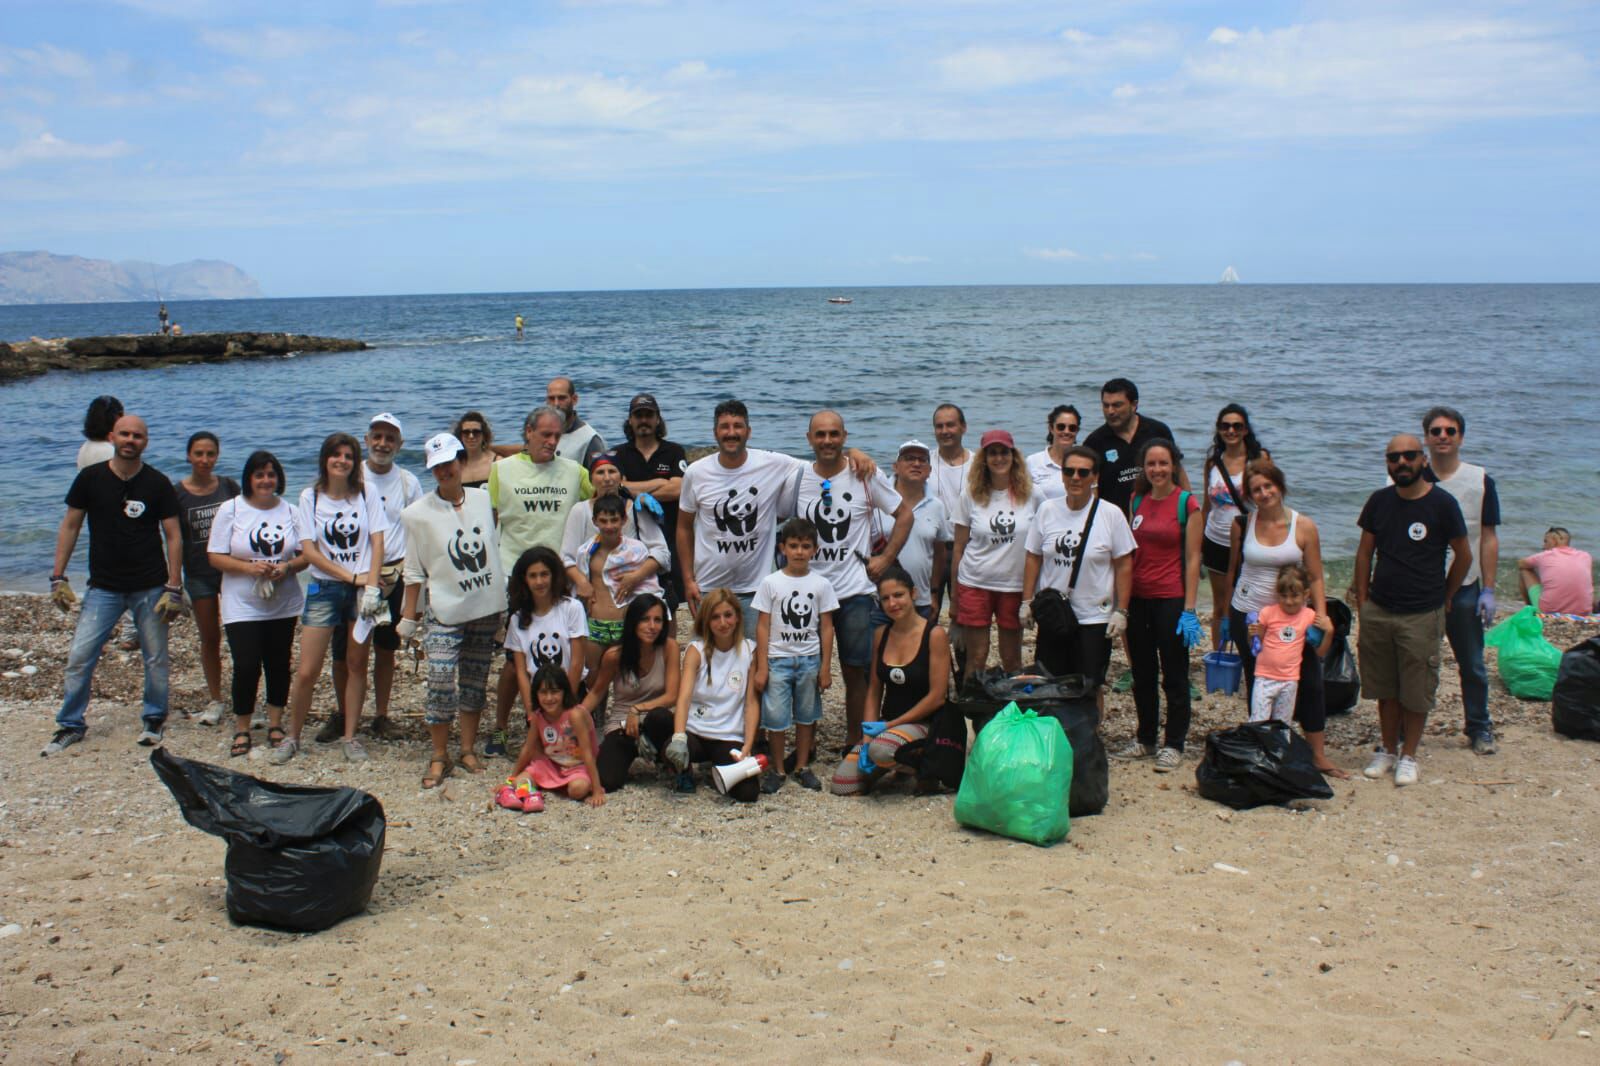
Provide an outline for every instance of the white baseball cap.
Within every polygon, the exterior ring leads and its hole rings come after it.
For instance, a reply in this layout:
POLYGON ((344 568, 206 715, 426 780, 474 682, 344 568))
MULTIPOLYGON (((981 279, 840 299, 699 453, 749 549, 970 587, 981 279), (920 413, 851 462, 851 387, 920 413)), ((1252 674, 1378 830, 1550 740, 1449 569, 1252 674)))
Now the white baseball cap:
POLYGON ((465 449, 459 440, 452 433, 444 432, 429 438, 425 445, 426 468, 430 470, 443 463, 457 459, 465 449))
POLYGON ((896 455, 903 455, 906 451, 918 450, 931 455, 931 450, 927 445, 916 439, 911 439, 901 444, 896 455))
POLYGON ((369 428, 381 424, 390 426, 403 436, 403 430, 401 422, 397 416, 387 412, 383 412, 373 417, 369 423, 369 428))

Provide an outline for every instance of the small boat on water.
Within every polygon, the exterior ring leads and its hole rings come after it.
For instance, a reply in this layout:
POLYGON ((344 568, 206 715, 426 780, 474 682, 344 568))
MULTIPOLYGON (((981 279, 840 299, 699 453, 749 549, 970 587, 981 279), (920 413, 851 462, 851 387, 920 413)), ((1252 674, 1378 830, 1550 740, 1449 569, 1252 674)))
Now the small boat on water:
POLYGON ((1219 280, 1219 284, 1235 284, 1239 283, 1239 277, 1234 267, 1230 265, 1225 270, 1219 280))
POLYGON ((850 304, 853 302, 853 298, 842 296, 835 296, 827 298, 827 302, 831 304, 850 304))

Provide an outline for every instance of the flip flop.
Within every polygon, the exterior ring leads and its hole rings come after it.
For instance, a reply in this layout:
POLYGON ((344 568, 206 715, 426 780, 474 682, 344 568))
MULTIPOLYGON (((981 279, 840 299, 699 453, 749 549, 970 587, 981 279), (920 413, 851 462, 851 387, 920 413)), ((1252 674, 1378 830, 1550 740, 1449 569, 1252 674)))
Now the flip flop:
POLYGON ((423 777, 421 784, 423 789, 431 789, 439 787, 451 774, 454 766, 448 756, 442 757, 432 757, 428 764, 428 770, 423 777), (436 765, 441 766, 441 772, 433 774, 432 768, 436 765))
POLYGON ((229 753, 230 757, 242 757, 248 755, 252 747, 252 737, 247 729, 233 734, 232 743, 229 753))

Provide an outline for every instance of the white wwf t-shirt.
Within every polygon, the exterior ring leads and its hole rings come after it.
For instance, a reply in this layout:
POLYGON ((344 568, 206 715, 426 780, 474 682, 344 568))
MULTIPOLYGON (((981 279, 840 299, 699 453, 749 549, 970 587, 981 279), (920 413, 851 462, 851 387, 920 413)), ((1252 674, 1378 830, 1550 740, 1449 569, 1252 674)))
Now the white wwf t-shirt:
POLYGON ((533 614, 526 626, 520 624, 518 611, 511 613, 503 646, 509 650, 523 652, 530 677, 543 665, 554 664, 566 672, 570 665, 572 639, 587 638, 587 616, 581 604, 570 596, 555 603, 550 611, 543 615, 533 614))
POLYGON ((813 571, 797 578, 782 571, 775 571, 762 580, 753 598, 752 609, 769 615, 768 658, 795 658, 821 654, 820 624, 823 613, 838 610, 839 600, 830 582, 813 571))
MULTIPOLYGON (((328 560, 358 575, 367 573, 371 566, 371 535, 379 533, 388 534, 388 519, 379 496, 370 485, 364 485, 361 498, 335 498, 312 487, 302 491, 295 517, 297 535, 302 542, 315 544, 328 560)), ((313 579, 339 581, 339 577, 313 565, 308 570, 313 579)))
MULTIPOLYGON (((212 520, 206 551, 250 562, 264 561, 282 565, 299 554, 300 542, 296 531, 294 509, 278 498, 271 508, 261 509, 246 503, 243 497, 235 497, 221 503, 212 520)), ((229 572, 222 572, 219 607, 222 624, 256 621, 267 621, 298 616, 303 606, 303 592, 296 576, 286 576, 278 581, 272 599, 264 599, 255 592, 255 578, 229 572)))
POLYGON ((902 499, 881 473, 874 475, 868 485, 847 468, 825 479, 808 463, 800 476, 796 512, 816 525, 818 532, 817 552, 811 563, 811 571, 827 579, 839 600, 874 592, 874 587, 863 560, 871 556, 873 511, 879 512, 876 520, 881 532, 887 537, 893 526, 893 514, 902 499), (822 495, 821 487, 824 480, 829 482, 827 498, 822 495))
POLYGON ((384 508, 390 529, 385 533, 384 558, 385 564, 403 561, 407 553, 407 536, 399 517, 405 508, 423 496, 423 490, 419 480, 413 473, 393 464, 386 473, 378 474, 367 464, 363 471, 363 483, 376 491, 384 508))
POLYGON ((707 739, 741 743, 744 737, 744 717, 747 688, 753 663, 755 645, 752 640, 741 638, 732 649, 726 651, 708 650, 705 644, 697 640, 690 645, 698 651, 701 661, 695 670, 686 730, 707 739))
POLYGON ((693 523, 694 545, 694 578, 703 591, 725 586, 737 593, 750 593, 773 568, 777 523, 792 500, 793 479, 805 463, 784 454, 750 449, 742 466, 730 470, 722 466, 716 453, 693 462, 684 474, 680 496, 680 513, 693 523))
POLYGON ((1026 469, 1034 487, 1034 492, 1043 501, 1065 498, 1062 467, 1053 460, 1048 448, 1026 456, 1026 469))
POLYGON ((952 527, 943 503, 934 496, 927 495, 913 507, 911 532, 898 557, 898 564, 912 576, 915 587, 914 603, 919 606, 931 606, 931 580, 935 542, 948 542, 953 539, 952 527))
POLYGON ((964 491, 955 524, 969 528, 969 539, 963 554, 957 579, 962 585, 994 592, 1020 592, 1022 588, 1025 540, 1039 503, 1037 495, 1031 493, 1027 500, 1018 504, 1006 492, 991 491, 988 502, 980 505, 964 491))
POLYGON ((1127 521, 1121 510, 1107 503, 1098 505, 1089 533, 1087 546, 1082 545, 1082 530, 1091 509, 1096 505, 1093 499, 1081 510, 1073 511, 1064 499, 1047 501, 1040 506, 1025 540, 1026 553, 1041 556, 1039 588, 1053 588, 1066 596, 1074 560, 1079 552, 1084 552, 1077 583, 1069 596, 1078 622, 1085 624, 1100 624, 1108 621, 1115 606, 1115 585, 1114 560, 1132 554, 1136 545, 1127 521))

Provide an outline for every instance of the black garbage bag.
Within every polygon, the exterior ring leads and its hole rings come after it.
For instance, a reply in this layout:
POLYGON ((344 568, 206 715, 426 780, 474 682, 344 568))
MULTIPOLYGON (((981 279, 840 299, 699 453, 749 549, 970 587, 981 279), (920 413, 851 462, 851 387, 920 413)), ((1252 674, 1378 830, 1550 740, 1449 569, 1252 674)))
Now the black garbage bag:
POLYGON ((1200 795, 1240 810, 1295 800, 1330 799, 1334 793, 1321 772, 1315 768, 1312 749, 1287 723, 1273 720, 1244 724, 1231 729, 1214 732, 1207 737, 1204 755, 1195 772, 1200 795))
POLYGON ((1322 662, 1323 688, 1326 714, 1347 713, 1355 708, 1360 698, 1360 679, 1357 661, 1348 641, 1351 634, 1352 616, 1349 607, 1340 600, 1330 598, 1327 602, 1328 613, 1335 630, 1327 637, 1333 641, 1328 653, 1322 662))
POLYGON ((1076 664, 1078 639, 1076 616, 1067 598, 1054 588, 1043 588, 1034 597, 1031 606, 1036 627, 1036 653, 1040 665, 1052 674, 1059 676, 1071 673, 1076 664))
POLYGON ((1600 741, 1600 637, 1592 637, 1566 651, 1562 656, 1552 696, 1552 723, 1555 731, 1571 738, 1600 741))
POLYGON ((1109 800, 1109 769, 1107 751, 1098 731, 1099 715, 1093 686, 1085 675, 1054 675, 1037 663, 1010 676, 1002 670, 982 671, 970 675, 962 687, 959 703, 963 714, 972 720, 975 731, 980 731, 1007 703, 1016 702, 1020 708, 1058 719, 1072 747, 1074 762, 1069 801, 1069 816, 1076 818, 1102 813, 1109 800))
POLYGON ((298 931, 324 930, 367 906, 380 870, 387 822, 378 799, 357 789, 281 785, 168 754, 159 747, 151 754, 151 765, 174 796, 187 823, 226 840, 226 906, 232 921, 298 931))
POLYGON ((919 786, 954 791, 960 788, 966 761, 967 723, 959 705, 948 701, 929 719, 929 737, 901 745, 895 752, 895 763, 912 768, 919 786))

